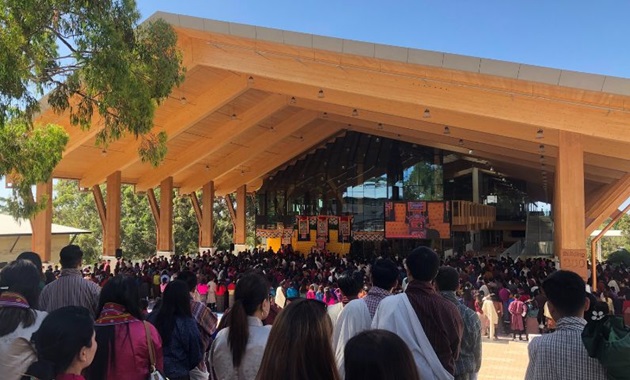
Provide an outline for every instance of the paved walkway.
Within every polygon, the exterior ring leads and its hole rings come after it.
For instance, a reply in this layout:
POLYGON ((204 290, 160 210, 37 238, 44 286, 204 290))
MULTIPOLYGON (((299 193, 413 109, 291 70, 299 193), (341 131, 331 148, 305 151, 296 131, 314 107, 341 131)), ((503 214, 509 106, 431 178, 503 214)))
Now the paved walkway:
POLYGON ((527 342, 513 341, 509 337, 501 338, 497 341, 491 341, 485 338, 483 339, 482 364, 478 379, 481 380, 524 380, 528 362, 527 342))

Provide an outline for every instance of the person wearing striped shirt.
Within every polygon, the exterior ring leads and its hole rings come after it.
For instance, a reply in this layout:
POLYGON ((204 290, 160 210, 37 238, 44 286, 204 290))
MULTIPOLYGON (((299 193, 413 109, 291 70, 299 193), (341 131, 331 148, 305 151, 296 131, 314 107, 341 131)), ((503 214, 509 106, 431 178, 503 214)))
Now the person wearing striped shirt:
POLYGON ((67 306, 81 306, 88 309, 93 318, 97 316, 98 303, 100 292, 100 287, 96 284, 88 280, 85 280, 80 269, 82 264, 83 253, 79 246, 75 245, 68 245, 60 250, 60 261, 62 269, 58 279, 46 285, 41 293, 39 301, 39 308, 49 313, 57 309, 67 306))

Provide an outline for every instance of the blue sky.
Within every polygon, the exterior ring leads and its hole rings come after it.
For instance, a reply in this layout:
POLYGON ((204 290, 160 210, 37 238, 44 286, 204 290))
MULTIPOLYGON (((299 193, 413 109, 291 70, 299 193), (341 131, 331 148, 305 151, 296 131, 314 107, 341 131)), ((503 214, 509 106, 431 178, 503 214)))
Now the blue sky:
MULTIPOLYGON (((383 1, 327 0, 312 1, 246 0, 138 0, 138 4, 143 20, 158 10, 214 19, 371 42, 497 59, 557 68, 630 78, 630 22, 626 19, 630 13, 630 2, 606 0, 595 2, 583 0, 570 1, 514 0, 454 0, 450 1, 428 0, 383 1)), ((4 182, 0 180, 0 196, 6 196, 4 182)))

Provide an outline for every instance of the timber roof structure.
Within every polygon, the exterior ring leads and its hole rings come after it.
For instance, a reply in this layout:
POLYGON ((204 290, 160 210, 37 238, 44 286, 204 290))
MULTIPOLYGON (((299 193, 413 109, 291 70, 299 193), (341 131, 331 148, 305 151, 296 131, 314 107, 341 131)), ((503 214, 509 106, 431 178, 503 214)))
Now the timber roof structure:
POLYGON ((65 126, 71 137, 62 160, 54 172, 54 177, 78 179, 81 187, 88 188, 101 183, 114 171, 122 171, 122 182, 136 185, 136 191, 147 191, 171 175, 181 194, 193 193, 212 179, 217 195, 225 195, 246 184, 249 191, 260 188, 264 180, 304 156, 350 131, 397 140, 447 151, 472 164, 484 164, 505 176, 525 181, 535 198, 552 200, 560 130, 583 135, 585 188, 587 204, 603 193, 609 184, 630 180, 630 79, 575 72, 502 61, 340 39, 158 12, 150 18, 163 18, 175 28, 187 71, 186 79, 157 110, 154 130, 168 133, 168 155, 157 169, 140 161, 138 151, 139 141, 127 136, 109 145, 106 151, 94 145, 100 122, 96 119, 89 132, 69 126, 68 116, 43 109, 40 120, 65 126))

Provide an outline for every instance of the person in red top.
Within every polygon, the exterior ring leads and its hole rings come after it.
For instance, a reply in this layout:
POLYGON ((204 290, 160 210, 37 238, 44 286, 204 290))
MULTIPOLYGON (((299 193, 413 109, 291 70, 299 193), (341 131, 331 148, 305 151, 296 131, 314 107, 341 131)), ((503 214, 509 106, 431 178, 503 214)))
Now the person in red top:
POLYGON ((96 337, 98 347, 94 361, 88 370, 89 380, 144 380, 148 378, 150 365, 149 349, 147 335, 147 326, 150 333, 150 339, 156 355, 156 369, 163 371, 163 360, 162 341, 155 327, 147 322, 143 322, 142 310, 139 303, 138 288, 132 277, 116 276, 109 281, 101 291, 99 303, 99 316, 95 323, 96 337))

